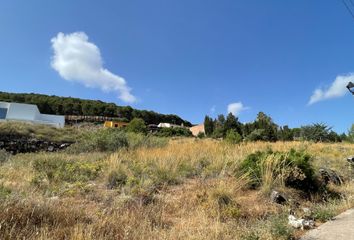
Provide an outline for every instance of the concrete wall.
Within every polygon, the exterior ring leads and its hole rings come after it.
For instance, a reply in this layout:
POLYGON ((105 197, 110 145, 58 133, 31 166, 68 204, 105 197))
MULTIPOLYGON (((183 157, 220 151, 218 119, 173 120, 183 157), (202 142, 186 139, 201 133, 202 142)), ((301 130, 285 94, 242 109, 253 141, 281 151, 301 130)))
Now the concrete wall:
POLYGON ((23 104, 15 103, 11 103, 9 106, 7 114, 6 119, 11 120, 22 120, 35 121, 39 114, 40 114, 38 109, 36 105, 23 104))
POLYGON ((14 103, 0 102, 0 108, 4 109, 8 109, 7 112, 6 119, 4 120, 11 120, 26 121, 34 123, 45 124, 60 128, 64 127, 65 123, 65 117, 60 115, 55 115, 41 114, 38 109, 37 105, 26 104, 14 103))

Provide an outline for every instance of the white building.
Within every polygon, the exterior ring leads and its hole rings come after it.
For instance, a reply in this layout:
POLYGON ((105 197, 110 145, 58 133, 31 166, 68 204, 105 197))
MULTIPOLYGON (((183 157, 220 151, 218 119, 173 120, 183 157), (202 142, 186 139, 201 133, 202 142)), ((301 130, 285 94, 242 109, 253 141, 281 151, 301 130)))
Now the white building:
POLYGON ((168 123, 160 123, 156 126, 159 128, 174 128, 178 127, 176 128, 180 127, 178 128, 184 127, 179 125, 168 123))
POLYGON ((41 114, 38 109, 37 105, 28 104, 12 103, 4 102, 0 102, 0 121, 9 120, 22 121, 34 123, 50 125, 56 127, 60 128, 64 127, 65 123, 65 117, 61 115, 55 115, 41 114))

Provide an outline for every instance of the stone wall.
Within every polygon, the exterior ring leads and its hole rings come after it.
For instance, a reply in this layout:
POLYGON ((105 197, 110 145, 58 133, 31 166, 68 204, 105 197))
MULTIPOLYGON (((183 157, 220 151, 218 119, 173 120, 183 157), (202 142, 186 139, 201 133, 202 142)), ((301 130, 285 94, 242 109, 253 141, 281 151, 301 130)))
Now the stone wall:
POLYGON ((46 141, 34 138, 20 136, 12 135, 0 135, 0 149, 4 149, 8 152, 13 153, 11 154, 44 151, 53 152, 65 149, 66 148, 72 144, 73 143, 65 142, 56 142, 46 141))

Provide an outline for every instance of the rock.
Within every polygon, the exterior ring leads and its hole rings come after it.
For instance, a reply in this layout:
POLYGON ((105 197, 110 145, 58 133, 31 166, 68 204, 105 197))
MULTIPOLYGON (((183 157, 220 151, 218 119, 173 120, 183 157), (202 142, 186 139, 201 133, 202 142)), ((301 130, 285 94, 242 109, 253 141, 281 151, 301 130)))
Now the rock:
POLYGON ((54 147, 53 146, 49 146, 47 150, 50 152, 53 152, 54 151, 54 147))
POLYGON ((59 149, 63 149, 68 147, 69 146, 71 145, 68 143, 64 143, 60 145, 59 148, 59 149))
POLYGON ((320 174, 325 184, 331 183, 330 182, 336 185, 340 185, 344 183, 344 181, 340 175, 339 175, 334 171, 330 169, 324 168, 320 168, 319 171, 320 174))
POLYGON ((277 191, 273 190, 270 197, 271 202, 279 204, 285 204, 287 202, 287 198, 281 194, 277 191))
POLYGON ((351 156, 347 158, 347 160, 350 164, 354 164, 354 156, 351 156))
POLYGON ((302 208, 304 215, 303 217, 308 219, 309 218, 312 216, 312 212, 309 208, 305 207, 302 208))
POLYGON ((296 218, 293 213, 289 213, 291 214, 288 217, 288 224, 294 228, 298 229, 301 228, 302 230, 307 229, 314 228, 315 224, 313 220, 307 220, 300 218, 296 218))

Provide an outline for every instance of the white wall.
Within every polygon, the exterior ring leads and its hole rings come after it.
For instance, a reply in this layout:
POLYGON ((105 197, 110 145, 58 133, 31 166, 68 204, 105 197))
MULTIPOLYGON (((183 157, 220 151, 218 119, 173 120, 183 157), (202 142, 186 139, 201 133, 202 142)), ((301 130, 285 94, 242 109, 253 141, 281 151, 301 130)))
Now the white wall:
POLYGON ((36 120, 36 117, 40 114, 38 109, 36 105, 23 104, 15 103, 11 103, 9 106, 6 119, 12 120, 10 119, 17 120, 27 120, 32 121, 36 120))
POLYGON ((8 109, 6 117, 6 120, 12 120, 27 121, 35 123, 45 124, 50 125, 61 128, 64 127, 65 123, 65 117, 61 115, 55 115, 41 114, 38 109, 37 105, 13 103, 1 102, 0 103, 0 108, 6 108, 8 109))

